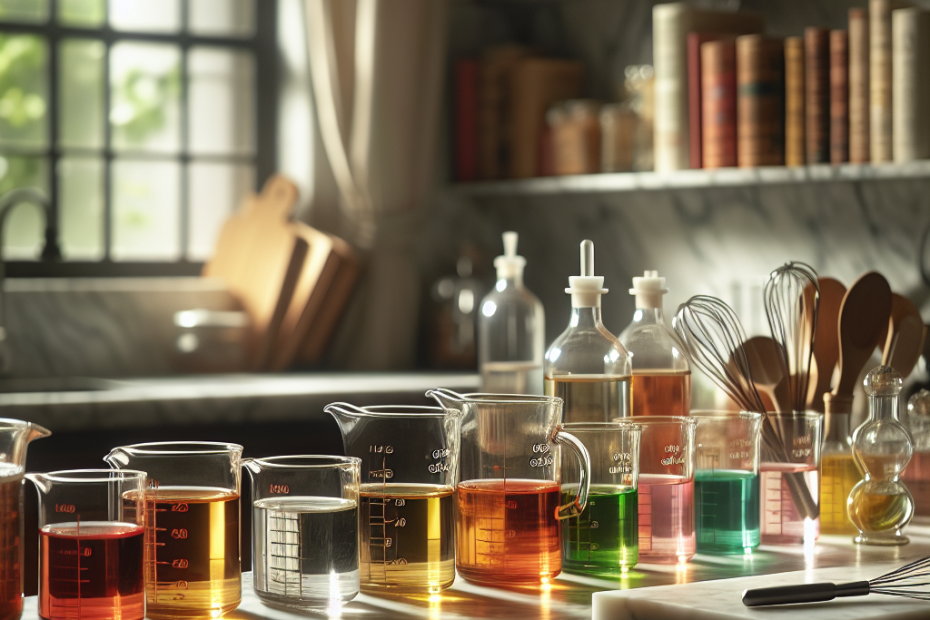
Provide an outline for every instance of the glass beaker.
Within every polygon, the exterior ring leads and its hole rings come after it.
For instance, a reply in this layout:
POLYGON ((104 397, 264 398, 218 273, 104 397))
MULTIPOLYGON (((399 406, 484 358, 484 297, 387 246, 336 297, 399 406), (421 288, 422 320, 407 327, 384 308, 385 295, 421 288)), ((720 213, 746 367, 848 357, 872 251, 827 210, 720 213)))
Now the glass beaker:
POLYGON ((145 617, 144 569, 145 547, 145 500, 146 472, 131 470, 90 469, 25 474, 38 490, 39 506, 39 585, 38 614, 47 620, 67 620, 85 618, 100 620, 136 620, 145 617))
POLYGON ((820 534, 820 464, 823 415, 817 412, 775 413, 765 413, 778 433, 777 451, 763 447, 760 482, 761 490, 761 541, 765 544, 813 544, 820 534))
POLYGON ((16 620, 21 617, 23 608, 23 550, 21 544, 23 537, 23 526, 22 485, 28 444, 33 440, 49 436, 50 432, 42 427, 28 422, 12 419, 0 418, 0 620, 16 620))
POLYGON ((298 455, 245 459, 242 464, 251 476, 253 582, 255 593, 263 603, 273 607, 302 610, 331 607, 335 609, 355 597, 359 589, 358 519, 359 469, 360 459, 352 457, 298 455))
MULTIPOLYGON (((625 573, 638 562, 638 504, 637 493, 641 426, 627 422, 565 424, 563 428, 579 439, 588 451, 591 463, 590 486, 587 506, 581 514, 567 519, 562 523, 562 545, 563 567, 566 572, 611 576, 625 573)), ((562 463, 562 500, 569 501, 581 478, 581 473, 574 458, 562 463)))
POLYGON ((698 411, 691 414, 697 422, 695 434, 695 516, 698 552, 712 554, 751 553, 760 543, 760 431, 763 414, 746 412, 737 413, 698 411))
POLYGON ((238 607, 241 597, 240 542, 240 490, 242 445, 214 442, 156 442, 114 448, 104 459, 113 469, 131 468, 146 471, 149 477, 146 498, 146 539, 150 552, 146 559, 146 597, 148 618, 218 617, 238 607))
POLYGON ((648 415, 617 419, 636 422, 641 428, 638 490, 639 560, 652 563, 687 562, 695 553, 694 503, 694 435, 696 420, 689 417, 648 415))
POLYGON ((456 546, 456 567, 460 575, 472 582, 496 585, 546 584, 562 570, 560 520, 581 514, 586 506, 589 487, 590 462, 587 450, 577 438, 561 429, 562 400, 554 397, 483 394, 460 395, 443 388, 426 392, 446 408, 461 410, 462 416, 460 481, 457 487, 456 546), (560 444, 569 445, 579 460, 580 479, 575 496, 562 504, 560 480, 560 444))
POLYGON ((323 408, 336 419, 342 434, 346 455, 361 458, 361 482, 359 495, 360 565, 360 587, 363 592, 437 593, 451 585, 455 578, 454 545, 455 476, 458 459, 459 413, 434 407, 396 406, 357 407, 346 403, 334 403, 323 408))

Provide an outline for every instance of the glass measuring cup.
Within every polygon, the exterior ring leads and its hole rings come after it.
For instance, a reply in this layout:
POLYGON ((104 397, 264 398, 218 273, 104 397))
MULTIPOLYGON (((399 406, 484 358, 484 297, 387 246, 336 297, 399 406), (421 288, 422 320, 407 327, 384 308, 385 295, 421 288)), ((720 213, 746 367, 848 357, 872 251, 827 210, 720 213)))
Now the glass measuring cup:
POLYGON ((698 421, 695 436, 695 461, 697 470, 695 477, 697 546, 698 552, 714 554, 751 553, 760 543, 760 430, 763 416, 759 413, 742 412, 738 413, 695 411, 690 415, 698 421))
POLYGON ((360 564, 360 586, 362 591, 405 593, 437 593, 451 585, 455 577, 454 554, 454 485, 458 459, 459 413, 432 407, 392 406, 357 407, 346 403, 333 403, 323 409, 334 416, 342 434, 346 454, 361 459, 361 482, 359 496, 360 564))
POLYGON ((145 617, 144 570, 145 544, 144 538, 146 473, 142 471, 94 469, 25 474, 38 490, 39 504, 39 615, 47 620, 69 620, 77 618, 93 618, 97 620, 136 620, 145 617))
MULTIPOLYGON (((591 480, 587 506, 580 515, 566 519, 562 525, 562 545, 563 567, 566 572, 610 576, 624 573, 637 564, 638 558, 638 507, 637 490, 639 470, 639 453, 642 428, 629 422, 567 423, 563 428, 579 439, 587 448, 591 462, 591 480)), ((575 460, 569 459, 562 463, 562 487, 563 499, 568 499, 580 479, 580 472, 575 460)))
POLYGON ((250 475, 253 507, 252 531, 253 585, 256 594, 266 605, 288 609, 307 610, 338 606, 355 597, 359 590, 358 513, 359 473, 360 459, 352 457, 298 455, 243 460, 243 466, 250 475))
POLYGON ((146 589, 147 617, 155 619, 165 618, 218 617, 238 607, 241 597, 240 546, 240 513, 241 445, 211 442, 156 442, 114 448, 104 459, 113 469, 131 468, 146 471, 149 477, 146 498, 146 539, 150 552, 146 559, 146 589))
POLYGON ((22 577, 23 551, 21 544, 23 529, 22 485, 28 444, 33 440, 49 436, 50 432, 42 427, 31 423, 13 419, 0 418, 0 620, 16 620, 21 617, 23 606, 23 581, 22 577))
POLYGON ((562 569, 560 520, 581 514, 588 501, 590 462, 587 450, 577 438, 561 429, 562 400, 554 397, 478 394, 459 395, 443 388, 426 392, 446 408, 462 410, 461 480, 457 488, 456 568, 461 576, 476 583, 507 585, 548 583, 562 569), (579 461, 579 480, 575 497, 561 498, 560 473, 560 447, 567 444, 579 461))
POLYGON ((615 419, 615 421, 632 421, 641 426, 638 490, 639 560, 652 563, 687 562, 695 553, 694 504, 694 431, 697 421, 690 417, 664 416, 649 416, 615 419))

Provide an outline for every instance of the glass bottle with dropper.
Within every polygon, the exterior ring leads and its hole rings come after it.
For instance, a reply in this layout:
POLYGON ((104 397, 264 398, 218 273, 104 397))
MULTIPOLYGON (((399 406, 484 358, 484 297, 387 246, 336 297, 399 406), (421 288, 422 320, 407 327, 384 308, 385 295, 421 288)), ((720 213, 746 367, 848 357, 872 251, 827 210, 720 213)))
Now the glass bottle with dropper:
POLYGON ((497 281, 494 289, 483 298, 478 317, 479 347, 479 368, 481 376, 481 391, 488 393, 541 395, 543 391, 543 360, 545 349, 545 328, 544 309, 538 298, 523 285, 523 276, 526 260, 517 254, 518 232, 504 232, 503 237, 505 253, 493 261, 497 271, 497 281))
POLYGON ((686 416, 690 413, 691 390, 691 374, 689 364, 684 353, 667 328, 664 319, 662 299, 668 290, 665 286, 665 278, 659 277, 657 271, 646 271, 643 277, 633 277, 633 287, 628 291, 636 298, 636 309, 632 321, 618 338, 632 356, 632 415, 651 415, 686 416))
POLYGON ((619 340, 606 329, 601 319, 601 296, 608 291, 603 288, 603 276, 594 276, 594 243, 586 239, 581 244, 581 276, 569 277, 569 288, 565 289, 572 299, 572 312, 569 326, 552 344, 546 352, 545 365, 545 394, 562 398, 564 402, 563 422, 601 422, 630 415, 631 364, 629 355, 619 340))

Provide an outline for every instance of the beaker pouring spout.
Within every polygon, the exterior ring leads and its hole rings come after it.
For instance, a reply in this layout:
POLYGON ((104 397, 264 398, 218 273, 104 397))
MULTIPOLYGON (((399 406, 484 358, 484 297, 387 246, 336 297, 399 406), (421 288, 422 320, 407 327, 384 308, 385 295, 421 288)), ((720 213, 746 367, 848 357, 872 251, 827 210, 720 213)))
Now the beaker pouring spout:
POLYGON ((443 408, 457 410, 462 410, 463 403, 465 402, 465 397, 451 390, 443 388, 437 388, 426 391, 426 396, 432 398, 438 402, 443 408))

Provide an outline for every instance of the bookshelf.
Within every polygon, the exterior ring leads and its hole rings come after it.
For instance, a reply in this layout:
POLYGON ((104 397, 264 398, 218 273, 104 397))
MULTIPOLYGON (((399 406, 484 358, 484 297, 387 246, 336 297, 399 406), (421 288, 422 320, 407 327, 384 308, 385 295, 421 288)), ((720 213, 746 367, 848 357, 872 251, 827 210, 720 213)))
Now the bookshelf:
POLYGON ((652 172, 610 173, 451 184, 451 190, 458 195, 476 198, 494 198, 555 195, 570 195, 671 190, 691 190, 840 182, 854 182, 917 179, 930 179, 930 159, 905 163, 832 165, 826 164, 792 167, 726 168, 709 170, 697 169, 663 173, 652 172))

